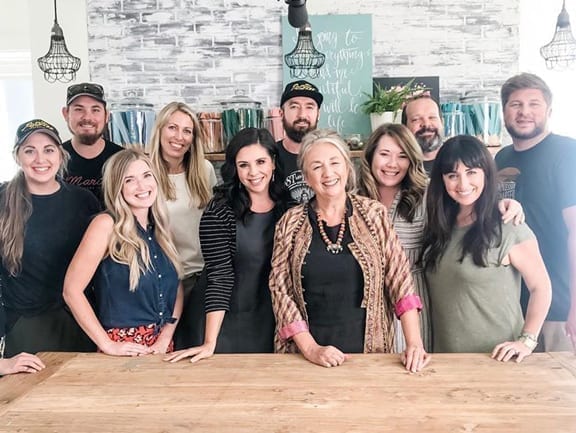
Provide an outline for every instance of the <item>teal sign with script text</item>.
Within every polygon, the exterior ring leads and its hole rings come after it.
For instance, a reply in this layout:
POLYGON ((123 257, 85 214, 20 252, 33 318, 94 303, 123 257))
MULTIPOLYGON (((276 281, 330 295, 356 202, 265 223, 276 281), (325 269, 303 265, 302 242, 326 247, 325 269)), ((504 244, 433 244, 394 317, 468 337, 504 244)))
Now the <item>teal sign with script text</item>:
MULTIPOLYGON (((317 78, 302 78, 315 84, 324 96, 319 123, 319 128, 328 128, 336 130, 345 138, 351 134, 359 133, 366 138, 370 133, 370 124, 369 117, 361 111, 360 105, 365 99, 363 92, 372 94, 372 17, 368 13, 359 15, 310 15, 309 19, 312 29, 313 41, 316 49, 326 55, 326 60, 320 70, 317 78)), ((282 41, 283 55, 292 51, 297 44, 298 30, 290 26, 286 16, 282 16, 282 41)), ((284 85, 298 79, 290 76, 290 71, 282 56, 284 85)))

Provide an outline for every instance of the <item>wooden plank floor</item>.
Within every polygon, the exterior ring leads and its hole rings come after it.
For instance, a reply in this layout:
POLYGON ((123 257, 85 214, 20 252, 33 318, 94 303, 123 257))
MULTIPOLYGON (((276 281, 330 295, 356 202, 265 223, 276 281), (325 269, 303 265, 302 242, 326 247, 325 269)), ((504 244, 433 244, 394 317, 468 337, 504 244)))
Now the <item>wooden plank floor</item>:
POLYGON ((97 354, 41 354, 50 366, 48 371, 32 376, 9 376, 0 380, 0 432, 120 432, 236 432, 274 433, 311 432, 428 432, 487 433, 529 432, 550 433, 576 432, 576 357, 572 354, 536 354, 520 364, 495 362, 486 355, 457 354, 435 355, 431 365, 420 374, 407 373, 394 355, 354 355, 341 367, 328 369, 315 366, 295 355, 218 355, 193 365, 187 362, 168 364, 161 361, 161 357, 115 358, 97 354))

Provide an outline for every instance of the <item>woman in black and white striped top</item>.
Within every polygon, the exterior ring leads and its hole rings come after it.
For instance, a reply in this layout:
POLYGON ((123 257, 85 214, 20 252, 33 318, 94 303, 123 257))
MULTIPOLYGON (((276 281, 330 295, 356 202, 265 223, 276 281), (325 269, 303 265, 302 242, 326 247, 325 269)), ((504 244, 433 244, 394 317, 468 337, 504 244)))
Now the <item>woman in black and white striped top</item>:
POLYGON ((239 132, 231 141, 226 150, 226 159, 222 169, 223 185, 215 187, 215 195, 204 211, 200 224, 200 238, 207 274, 207 285, 205 295, 206 322, 205 339, 202 345, 174 353, 165 359, 174 362, 187 357, 192 357, 192 362, 208 357, 215 353, 260 353, 273 351, 274 332, 275 324, 268 285, 275 224, 285 210, 288 196, 281 181, 283 177, 276 170, 277 152, 273 138, 266 129, 246 128, 239 132))

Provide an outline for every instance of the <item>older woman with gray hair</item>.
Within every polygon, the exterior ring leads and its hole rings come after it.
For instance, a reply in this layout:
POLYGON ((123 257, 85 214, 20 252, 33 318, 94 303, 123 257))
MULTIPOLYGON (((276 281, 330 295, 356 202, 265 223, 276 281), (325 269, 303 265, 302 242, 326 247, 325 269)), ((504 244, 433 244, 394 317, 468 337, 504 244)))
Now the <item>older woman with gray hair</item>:
POLYGON ((385 207, 377 201, 355 195, 356 177, 347 146, 337 133, 326 130, 314 130, 304 137, 298 160, 298 164, 315 196, 309 203, 300 205, 288 211, 277 224, 274 241, 270 287, 276 321, 275 351, 280 353, 301 352, 305 358, 316 364, 327 367, 342 365, 350 353, 390 353, 394 351, 394 315, 400 319, 406 340, 406 350, 401 358, 408 371, 420 371, 431 359, 424 349, 420 334, 418 314, 422 302, 414 292, 409 263, 388 219, 385 207))

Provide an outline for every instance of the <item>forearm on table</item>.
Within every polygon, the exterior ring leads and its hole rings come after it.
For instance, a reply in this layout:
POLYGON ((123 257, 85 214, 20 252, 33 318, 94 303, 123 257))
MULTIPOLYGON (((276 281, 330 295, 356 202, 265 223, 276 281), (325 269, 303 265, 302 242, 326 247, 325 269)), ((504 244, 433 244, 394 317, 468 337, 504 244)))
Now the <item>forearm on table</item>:
POLYGON ((205 331, 204 344, 216 346, 217 341, 226 312, 227 311, 221 310, 206 312, 206 320, 205 331))
POLYGON ((319 345, 309 331, 303 331, 292 336, 292 339, 298 348, 299 351, 306 356, 310 351, 310 350, 319 345))
POLYGON ((400 320, 402 328, 406 342, 406 346, 413 346, 411 345, 419 346, 423 346, 420 329, 419 314, 418 309, 413 308, 405 312, 400 316, 400 320))
POLYGON ((539 334, 548 312, 551 300, 551 293, 549 288, 545 287, 535 287, 530 292, 523 331, 530 334, 537 335, 539 334))
POLYGON ((102 326, 88 300, 82 291, 75 293, 65 292, 64 298, 78 324, 97 346, 101 349, 110 341, 108 335, 102 326))

